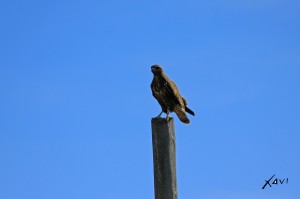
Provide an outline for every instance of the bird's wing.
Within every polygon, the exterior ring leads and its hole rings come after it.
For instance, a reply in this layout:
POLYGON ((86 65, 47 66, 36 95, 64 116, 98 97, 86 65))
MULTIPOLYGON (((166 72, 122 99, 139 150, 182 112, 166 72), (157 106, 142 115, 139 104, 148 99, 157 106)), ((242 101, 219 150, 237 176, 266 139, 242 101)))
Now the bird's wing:
POLYGON ((183 96, 182 98, 183 102, 185 107, 187 107, 187 102, 183 96))
POLYGON ((188 103, 187 105, 187 102, 183 96, 182 99, 184 104, 185 110, 185 111, 194 116, 195 116, 195 114, 192 110, 187 107, 188 103))
POLYGON ((167 89, 167 90, 171 95, 175 101, 179 103, 182 107, 184 107, 184 103, 177 87, 175 83, 167 77, 165 75, 165 86, 167 89))

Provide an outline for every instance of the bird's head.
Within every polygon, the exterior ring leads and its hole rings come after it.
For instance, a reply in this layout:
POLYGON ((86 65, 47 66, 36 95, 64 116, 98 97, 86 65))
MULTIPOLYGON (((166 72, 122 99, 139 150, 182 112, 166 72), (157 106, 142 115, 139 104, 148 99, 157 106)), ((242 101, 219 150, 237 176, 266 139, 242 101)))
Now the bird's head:
POLYGON ((152 66, 151 65, 151 70, 154 75, 158 75, 163 73, 163 70, 161 66, 157 64, 156 64, 152 66))

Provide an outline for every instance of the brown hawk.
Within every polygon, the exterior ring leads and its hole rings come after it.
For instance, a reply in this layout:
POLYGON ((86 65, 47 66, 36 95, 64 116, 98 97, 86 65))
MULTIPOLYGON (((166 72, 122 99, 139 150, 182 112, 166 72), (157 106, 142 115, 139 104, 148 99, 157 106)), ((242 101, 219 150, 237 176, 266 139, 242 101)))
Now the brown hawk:
POLYGON ((162 109, 161 113, 156 117, 160 117, 163 112, 167 114, 166 120, 167 119, 169 119, 169 112, 175 112, 180 120, 181 121, 186 124, 187 124, 191 123, 186 114, 187 111, 190 115, 195 115, 194 112, 187 107, 187 102, 181 95, 177 87, 173 81, 169 79, 165 73, 164 72, 161 66, 157 65, 153 65, 152 67, 151 65, 151 70, 154 76, 151 84, 151 88, 153 96, 154 96, 160 105, 162 109))

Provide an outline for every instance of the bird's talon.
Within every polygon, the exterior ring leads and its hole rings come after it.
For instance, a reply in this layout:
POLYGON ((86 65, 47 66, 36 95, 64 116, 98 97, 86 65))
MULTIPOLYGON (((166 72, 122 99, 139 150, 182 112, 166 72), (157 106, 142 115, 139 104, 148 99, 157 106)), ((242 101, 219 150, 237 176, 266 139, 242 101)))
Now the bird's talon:
POLYGON ((169 121, 170 119, 170 117, 168 116, 166 116, 166 120, 169 121))
POLYGON ((156 118, 161 118, 161 114, 164 112, 162 111, 156 118))

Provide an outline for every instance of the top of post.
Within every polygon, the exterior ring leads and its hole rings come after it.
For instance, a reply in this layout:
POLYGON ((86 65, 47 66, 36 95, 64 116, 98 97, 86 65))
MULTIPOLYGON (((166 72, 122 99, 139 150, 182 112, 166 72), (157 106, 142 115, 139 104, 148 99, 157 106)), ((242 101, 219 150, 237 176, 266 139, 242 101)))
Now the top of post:
POLYGON ((152 117, 151 122, 157 124, 162 124, 160 125, 170 123, 172 123, 170 122, 174 123, 174 121, 173 117, 169 117, 168 121, 166 118, 156 117, 154 118, 153 119, 152 117))
POLYGON ((164 130, 168 130, 167 131, 172 129, 173 131, 174 127, 174 119, 171 117, 170 116, 168 120, 165 118, 152 118, 151 120, 152 128, 156 129, 160 131, 164 130))

